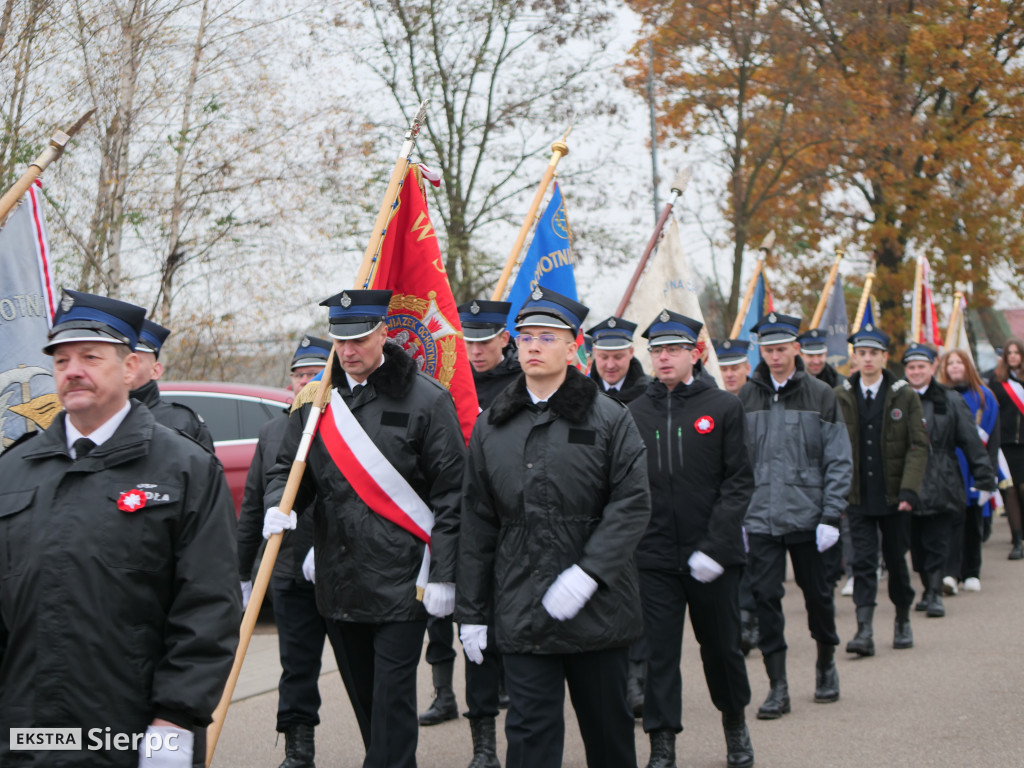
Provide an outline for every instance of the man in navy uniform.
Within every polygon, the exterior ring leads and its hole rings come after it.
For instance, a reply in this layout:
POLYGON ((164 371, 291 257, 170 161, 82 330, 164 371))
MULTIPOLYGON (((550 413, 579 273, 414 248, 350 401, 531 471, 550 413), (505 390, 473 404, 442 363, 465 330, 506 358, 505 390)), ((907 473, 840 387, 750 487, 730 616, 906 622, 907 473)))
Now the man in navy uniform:
POLYGON ((827 331, 821 328, 806 330, 799 335, 800 353, 806 372, 833 387, 840 385, 847 378, 840 373, 827 360, 828 356, 827 331))
MULTIPOLYGON (((428 615, 447 616, 453 612, 456 552, 465 445, 452 397, 440 383, 422 372, 400 346, 388 341, 387 314, 391 290, 345 290, 320 303, 328 308, 335 356, 331 371, 331 402, 310 445, 306 466, 294 505, 301 512, 313 502, 315 583, 318 609, 324 618, 366 749, 364 768, 412 768, 417 742, 416 672, 428 615), (357 472, 349 456, 363 456, 357 472), (422 604, 416 597, 423 588, 422 604)), ((316 388, 307 387, 296 401, 275 466, 271 469, 266 494, 265 537, 296 526, 295 511, 286 517, 278 508, 312 405, 304 399, 316 388)))
POLYGON ((759 642, 770 683, 770 692, 756 715, 760 719, 776 719, 791 710, 786 671, 786 646, 782 608, 787 552, 792 562, 796 582, 803 592, 810 632, 817 645, 815 702, 829 703, 839 699, 839 682, 833 653, 840 640, 836 632, 833 591, 827 581, 821 554, 838 541, 840 517, 850 485, 852 469, 851 448, 833 390, 805 372, 799 356, 799 318, 771 312, 753 328, 763 359, 739 395, 747 416, 747 439, 754 471, 755 491, 745 519, 749 542, 750 581, 758 608, 759 642))
POLYGON ((498 394, 516 378, 521 371, 514 345, 510 345, 510 335, 506 327, 511 306, 510 302, 475 299, 459 306, 458 311, 481 410, 486 409, 498 394))
POLYGON ((575 339, 588 308, 547 288, 537 287, 516 317, 517 343, 523 375, 502 392, 474 427, 467 460, 460 535, 456 618, 461 622, 460 636, 468 658, 480 664, 483 650, 494 642, 503 653, 510 704, 506 718, 507 768, 547 768, 561 765, 564 743, 564 696, 567 681, 590 768, 630 768, 636 765, 633 718, 626 701, 628 646, 641 635, 642 622, 634 552, 651 515, 644 446, 630 413, 618 402, 600 395, 597 385, 572 366, 577 350, 575 339))
POLYGON ((163 365, 159 360, 160 350, 172 331, 149 320, 144 320, 137 347, 135 351, 139 358, 139 367, 132 384, 130 397, 143 403, 152 412, 158 423, 187 435, 205 447, 212 453, 214 449, 213 441, 208 428, 202 417, 186 405, 163 400, 157 383, 164 371, 163 365))
POLYGON ((592 347, 593 360, 590 375, 600 386, 604 393, 624 403, 628 403, 643 394, 651 378, 644 373, 641 363, 634 357, 633 336, 637 325, 614 315, 589 329, 588 334, 593 338, 592 347))
POLYGON ((235 575, 234 506, 218 459, 191 440, 157 423, 146 406, 128 397, 140 361, 135 351, 146 310, 117 300, 66 290, 44 351, 52 355, 58 396, 64 409, 45 431, 29 434, 0 455, 0 581, 0 764, 110 766, 162 765, 184 768, 193 764, 193 730, 207 726, 224 687, 238 641, 240 597, 235 575), (82 751, 11 753, 10 728, 81 727, 82 751), (127 738, 129 748, 93 751, 91 730, 127 738), (147 759, 147 745, 161 748, 147 759))
POLYGON ((665 309, 642 334, 648 340, 656 380, 628 406, 647 447, 652 506, 651 520, 637 550, 648 659, 643 725, 651 740, 651 758, 647 768, 675 768, 675 739, 682 726, 682 681, 680 670, 683 629, 687 606, 700 648, 706 682, 714 705, 721 711, 730 768, 748 768, 755 762, 744 712, 750 700, 750 688, 740 642, 739 586, 745 560, 743 520, 753 489, 753 477, 745 444, 745 417, 738 398, 718 388, 708 376, 696 376, 700 358, 697 342, 703 323, 665 309))
MULTIPOLYGON (((321 701, 318 685, 327 625, 317 609, 314 583, 313 546, 313 515, 310 509, 298 518, 297 529, 285 531, 269 585, 272 598, 282 672, 279 680, 276 730, 285 735, 285 759, 279 768, 312 768, 315 755, 314 729, 320 723, 319 712, 321 701)), ((265 493, 270 469, 274 466, 288 422, 287 409, 261 426, 255 453, 248 472, 238 525, 239 570, 244 606, 251 592, 254 564, 262 537, 265 493)), ((310 380, 325 368, 331 348, 331 341, 304 334, 293 355, 290 367, 288 389, 297 395, 310 380)))

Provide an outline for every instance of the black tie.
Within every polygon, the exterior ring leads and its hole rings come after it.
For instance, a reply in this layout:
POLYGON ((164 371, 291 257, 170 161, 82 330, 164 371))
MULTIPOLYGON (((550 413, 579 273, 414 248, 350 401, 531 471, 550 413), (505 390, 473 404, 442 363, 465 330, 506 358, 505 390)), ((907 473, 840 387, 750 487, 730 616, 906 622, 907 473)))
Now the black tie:
POLYGON ((549 405, 548 401, 542 401, 535 403, 535 408, 540 412, 545 412, 549 409, 549 405))
POLYGON ((869 409, 873 401, 873 394, 872 390, 867 390, 865 393, 865 402, 869 409))
POLYGON ((363 384, 358 384, 353 387, 351 391, 354 398, 364 389, 365 385, 363 384))
POLYGON ((83 437, 74 441, 73 448, 76 455, 76 460, 85 458, 96 445, 91 439, 83 437))

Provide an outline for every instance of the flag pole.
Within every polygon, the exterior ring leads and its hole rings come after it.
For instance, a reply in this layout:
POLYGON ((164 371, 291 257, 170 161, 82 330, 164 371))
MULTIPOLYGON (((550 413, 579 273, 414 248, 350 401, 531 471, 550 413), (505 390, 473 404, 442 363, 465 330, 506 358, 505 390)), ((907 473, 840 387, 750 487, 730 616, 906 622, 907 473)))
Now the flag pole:
POLYGON ((57 130, 51 137, 49 144, 37 158, 31 163, 26 171, 0 199, 0 223, 4 222, 8 214, 34 182, 50 164, 59 159, 68 143, 94 114, 95 109, 91 109, 66 131, 57 130))
POLYGON ((775 231, 770 231, 765 237, 759 247, 759 252, 754 271, 750 279, 739 311, 734 321, 729 337, 736 338, 742 328, 743 322, 753 297, 758 278, 762 273, 766 258, 771 252, 775 239, 775 231))
MULTIPOLYGON (((240 629, 240 639, 233 665, 220 700, 207 730, 206 765, 210 766, 246 653, 270 579, 284 533, 269 536, 240 629)), ((429 100, 423 100, 407 133, 390 179, 354 284, 360 286, 366 284, 375 265, 389 219, 396 207, 400 187, 408 168, 409 160, 420 126, 424 121, 429 100)), ((321 416, 330 397, 331 377, 334 351, 333 344, 321 379, 317 384, 316 396, 306 422, 279 506, 280 511, 286 515, 291 512, 306 466, 306 459, 321 416)))
POLYGON ((844 252, 841 248, 836 251, 836 257, 826 281, 825 286, 809 325, 809 329, 813 329, 817 328, 823 315, 827 305, 828 299, 833 289, 837 276, 840 263, 844 257, 844 252))
POLYGON ((944 346, 947 350, 951 348, 955 335, 958 330, 957 323, 963 321, 962 314, 962 305, 964 302, 964 293, 961 291, 956 291, 954 295, 954 306, 951 314, 944 346))
POLYGON ((504 294, 507 283, 518 261, 518 258, 529 232, 533 225, 538 210, 548 187, 553 177, 558 163, 561 158, 570 153, 566 141, 572 129, 571 125, 566 131, 561 140, 552 144, 552 154, 540 184, 514 243, 512 249, 492 295, 492 300, 501 300, 504 294))
POLYGON ((923 281, 923 263, 920 257, 916 261, 915 271, 914 290, 912 305, 912 313, 911 326, 912 342, 918 341, 920 337, 921 324, 923 281))
POLYGON ((861 297, 858 304, 853 325, 853 332, 858 331, 866 310, 867 303, 870 299, 874 280, 876 276, 875 267, 875 261, 872 259, 869 269, 865 279, 865 282, 861 297))
POLYGON ((691 169, 687 167, 680 170, 673 181, 671 189, 671 196, 657 221, 656 225, 618 307, 614 315, 621 317, 625 311, 636 287, 659 240, 664 227, 676 202, 686 189, 691 176, 691 169))

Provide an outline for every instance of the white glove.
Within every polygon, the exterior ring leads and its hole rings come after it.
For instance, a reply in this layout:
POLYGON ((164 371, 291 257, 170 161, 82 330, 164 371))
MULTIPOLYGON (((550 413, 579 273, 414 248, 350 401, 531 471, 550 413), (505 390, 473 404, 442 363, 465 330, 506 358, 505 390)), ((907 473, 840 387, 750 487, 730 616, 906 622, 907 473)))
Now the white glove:
POLYGON ((483 660, 483 651, 487 646, 487 625, 462 624, 460 628, 460 640, 463 646, 467 659, 476 664, 482 664, 483 660))
POLYGON ((560 574, 548 590, 542 599, 542 605, 549 614, 558 621, 564 621, 574 618, 597 590, 598 583, 578 566, 574 564, 560 574))
POLYGON ((241 590, 243 611, 247 606, 251 596, 253 584, 251 580, 240 582, 241 590))
POLYGON ((816 540, 817 548, 820 553, 825 551, 832 547, 839 540, 840 532, 838 528, 834 526, 826 524, 819 524, 816 529, 816 540))
POLYGON ((192 768, 193 746, 194 737, 192 732, 173 726, 162 726, 150 725, 146 731, 145 738, 139 742, 139 768, 192 768))
POLYGON ((423 604, 428 613, 434 617, 443 618, 453 614, 455 601, 455 583, 428 583, 424 591, 423 604))
POLYGON ((690 575, 696 580, 702 583, 709 583, 721 576, 724 571, 724 567, 701 551, 694 551, 688 560, 688 565, 690 569, 690 575))
POLYGON ((303 561, 301 568, 302 573, 305 579, 311 583, 315 583, 315 574, 314 549, 312 546, 308 551, 303 561))
POLYGON ((977 506, 984 508, 987 503, 992 499, 994 495, 992 492, 984 491, 978 491, 978 495, 977 506))
POLYGON ((287 516, 282 513, 278 507, 271 507, 266 511, 263 530, 263 537, 268 540, 271 535, 281 533, 286 530, 294 530, 297 525, 297 516, 293 509, 287 516))

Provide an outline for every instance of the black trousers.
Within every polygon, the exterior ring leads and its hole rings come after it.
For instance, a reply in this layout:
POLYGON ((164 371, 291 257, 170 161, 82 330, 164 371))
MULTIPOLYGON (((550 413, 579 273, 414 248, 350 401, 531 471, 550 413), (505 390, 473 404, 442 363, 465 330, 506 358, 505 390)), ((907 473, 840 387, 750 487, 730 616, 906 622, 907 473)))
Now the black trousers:
POLYGON ((506 715, 506 734, 508 745, 505 768, 559 768, 562 764, 564 741, 564 697, 567 684, 585 748, 588 768, 636 768, 633 716, 626 699, 628 649, 624 647, 576 654, 503 654, 507 690, 510 697, 510 706, 506 715))
POLYGON ((739 605, 740 609, 755 614, 757 609, 751 585, 750 570, 749 565, 742 568, 742 575, 740 581, 738 590, 739 594, 739 605))
POLYGON ((451 616, 441 618, 429 616, 427 620, 427 632, 428 642, 425 659, 430 665, 447 662, 454 662, 457 655, 454 649, 454 624, 451 616))
POLYGON ((756 534, 750 534, 749 539, 748 567, 750 571, 751 584, 757 606, 759 629, 759 649, 766 655, 787 649, 784 633, 785 621, 782 609, 787 551, 792 561, 795 579, 803 593, 810 633, 816 641, 838 646, 839 640, 836 632, 833 590, 826 578, 824 562, 817 550, 813 535, 806 541, 789 541, 785 538, 756 534))
POLYGON ((865 514, 854 506, 847 510, 854 547, 854 603, 859 607, 876 605, 878 582, 878 544, 880 532, 882 556, 888 573, 888 591, 890 599, 896 607, 908 609, 912 604, 915 593, 911 585, 909 571, 906 562, 906 555, 909 545, 910 514, 905 512, 895 512, 881 516, 865 514))
POLYGON ((951 518, 963 516, 944 513, 924 515, 911 515, 910 520, 910 545, 911 559, 913 570, 922 576, 922 582, 926 583, 927 574, 937 572, 944 573, 950 547, 951 525, 951 518))
POLYGON ((701 583, 688 574, 640 569, 640 589, 649 655, 643 707, 643 726, 645 731, 671 730, 677 733, 682 730, 682 680, 680 667, 685 613, 689 605, 691 625, 700 648, 705 678, 712 701, 721 712, 740 713, 749 704, 751 693, 744 658, 739 647, 740 640, 739 589, 742 566, 727 567, 723 574, 711 583, 701 583))
POLYGON ((279 695, 277 721, 277 731, 283 731, 294 725, 320 725, 319 711, 321 699, 318 687, 322 655, 327 632, 325 621, 317 610, 314 584, 304 580, 300 582, 292 578, 271 577, 270 585, 279 640, 279 651, 282 673, 279 682, 279 695))
MULTIPOLYGON (((500 682, 503 674, 502 659, 494 641, 495 631, 493 625, 488 627, 488 636, 490 640, 483 652, 483 662, 479 664, 465 661, 466 697, 468 710, 465 714, 467 718, 496 717, 499 711, 498 703, 500 682)), ((454 634, 452 616, 441 618, 429 617, 427 621, 428 644, 425 659, 430 664, 453 662, 457 655, 453 648, 454 634)))
POLYGON ((980 506, 974 504, 966 506, 965 515, 952 515, 949 549, 944 574, 960 581, 973 577, 978 579, 982 562, 983 512, 980 506))
POLYGON ((368 624, 327 620, 327 628, 350 701, 356 716, 366 751, 363 768, 415 768, 418 733, 416 698, 416 673, 427 621, 368 624))

